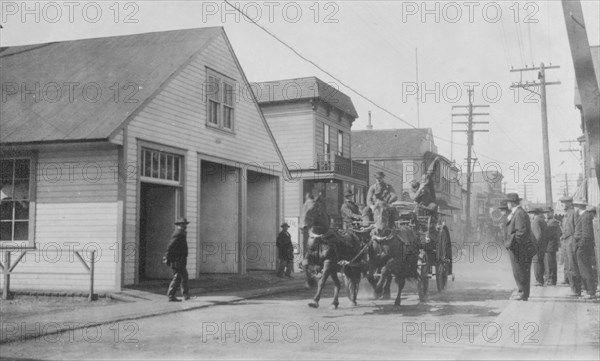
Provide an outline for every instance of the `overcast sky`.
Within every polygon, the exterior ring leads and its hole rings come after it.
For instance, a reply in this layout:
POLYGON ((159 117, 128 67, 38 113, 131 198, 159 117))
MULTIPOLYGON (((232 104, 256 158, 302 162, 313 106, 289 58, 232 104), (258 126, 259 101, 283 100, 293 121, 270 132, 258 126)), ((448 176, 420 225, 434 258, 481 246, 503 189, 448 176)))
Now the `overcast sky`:
MULTIPOLYGON (((548 111, 554 199, 564 185, 564 173, 573 181, 580 170, 576 153, 558 152, 570 146, 559 141, 573 140, 581 135, 579 112, 574 108, 574 73, 560 1, 425 1, 319 1, 242 1, 233 3, 258 23, 298 52, 338 79, 334 79, 290 50, 262 29, 239 15, 222 1, 139 1, 53 2, 50 6, 43 2, 27 1, 28 15, 20 1, 1 0, 0 46, 12 46, 66 40, 210 26, 223 26, 250 82, 314 76, 331 83, 352 98, 359 115, 352 129, 365 129, 368 120, 367 111, 372 110, 374 129, 418 127, 432 127, 439 153, 460 163, 466 158, 466 134, 454 133, 454 147, 451 151, 451 106, 468 104, 466 82, 476 82, 474 94, 475 104, 490 104, 489 109, 479 109, 492 115, 477 117, 476 121, 490 121, 489 125, 478 125, 476 129, 489 129, 490 133, 476 133, 474 151, 482 166, 495 161, 505 175, 508 190, 522 191, 525 176, 533 172, 531 179, 540 182, 528 186, 532 201, 544 200, 540 103, 523 90, 518 93, 510 89, 511 83, 520 80, 520 73, 510 73, 509 69, 546 63, 561 67, 547 71, 547 81, 562 81, 561 85, 548 86, 548 111), (429 93, 421 99, 419 120, 414 86, 416 77, 415 48, 418 48, 419 85, 429 93), (513 170, 516 163, 520 171, 518 175, 513 170), (356 91, 372 101, 375 105, 359 95, 356 91)), ((582 1, 590 45, 600 44, 600 1, 582 1)), ((524 72, 522 80, 537 80, 537 71, 524 72)))

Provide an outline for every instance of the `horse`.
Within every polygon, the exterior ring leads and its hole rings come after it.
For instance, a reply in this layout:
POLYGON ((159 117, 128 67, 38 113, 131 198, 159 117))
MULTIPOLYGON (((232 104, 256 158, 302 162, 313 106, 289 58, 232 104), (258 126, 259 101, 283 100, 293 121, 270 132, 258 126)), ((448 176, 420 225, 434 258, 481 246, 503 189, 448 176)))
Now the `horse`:
POLYGON ((401 300, 401 293, 407 279, 419 281, 418 266, 419 244, 418 239, 413 230, 407 226, 396 227, 394 221, 396 214, 386 202, 378 202, 374 208, 374 226, 367 250, 368 264, 367 279, 374 289, 376 298, 384 292, 389 293, 389 286, 393 275, 398 285, 398 291, 394 305, 399 307, 401 300), (374 275, 377 269, 381 269, 381 276, 377 282, 374 275))
POLYGON ((313 300, 308 305, 313 308, 318 308, 320 298, 327 279, 331 277, 334 283, 334 298, 331 306, 336 309, 339 304, 338 298, 341 285, 337 276, 338 271, 343 272, 350 302, 355 306, 359 283, 366 263, 364 259, 366 247, 361 240, 366 232, 361 233, 350 230, 334 230, 324 227, 331 222, 324 203, 318 196, 313 207, 307 211, 306 216, 313 224, 309 233, 308 247, 303 263, 308 283, 312 280, 311 267, 317 271, 322 270, 322 275, 318 281, 317 291, 313 300))
POLYGON ((357 305, 356 298, 357 300, 358 288, 365 264, 365 252, 366 248, 361 241, 359 236, 351 230, 331 230, 323 235, 313 235, 309 240, 309 249, 306 260, 308 264, 315 265, 322 269, 322 275, 319 280, 316 293, 313 299, 308 306, 312 308, 318 308, 323 289, 328 278, 331 277, 334 283, 334 295, 332 303, 332 308, 336 309, 339 305, 339 293, 341 286, 337 274, 340 270, 343 273, 348 293, 348 297, 352 305, 357 305))

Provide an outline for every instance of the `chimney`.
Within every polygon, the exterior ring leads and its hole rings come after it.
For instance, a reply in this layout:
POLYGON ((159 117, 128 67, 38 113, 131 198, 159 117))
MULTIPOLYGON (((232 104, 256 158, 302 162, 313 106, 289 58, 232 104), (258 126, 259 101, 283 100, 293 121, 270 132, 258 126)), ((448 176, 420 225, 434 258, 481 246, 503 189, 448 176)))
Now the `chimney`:
POLYGON ((368 111, 368 119, 369 119, 367 127, 368 130, 372 130, 373 128, 371 121, 371 111, 368 111))

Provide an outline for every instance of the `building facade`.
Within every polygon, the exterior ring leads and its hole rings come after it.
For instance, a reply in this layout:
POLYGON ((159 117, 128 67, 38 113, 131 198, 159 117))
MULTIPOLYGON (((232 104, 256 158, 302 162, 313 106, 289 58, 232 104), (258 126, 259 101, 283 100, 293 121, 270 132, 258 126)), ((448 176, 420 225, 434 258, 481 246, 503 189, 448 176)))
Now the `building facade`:
POLYGON ((54 43, 5 49, 1 54, 3 80, 11 84, 24 84, 28 88, 10 91, 1 108, 2 207, 0 251, 29 252, 11 277, 11 288, 87 290, 88 277, 54 274, 77 272, 82 266, 73 254, 73 250, 96 250, 95 285, 98 291, 113 291, 151 279, 170 278, 170 270, 161 261, 177 217, 188 218, 188 270, 192 279, 203 273, 243 273, 252 269, 275 270, 275 239, 282 219, 283 179, 287 170, 281 153, 251 91, 244 73, 222 28, 203 28, 54 43), (66 79, 75 84, 93 84, 96 98, 75 92, 75 98, 39 99, 50 96, 42 90, 45 84, 55 84, 58 79, 66 79), (35 256, 39 262, 28 261, 35 256))
POLYGON ((354 121, 358 116, 350 97, 316 77, 303 78, 254 83, 253 87, 262 110, 286 161, 291 177, 284 182, 284 213, 286 221, 292 225, 291 231, 295 245, 298 244, 300 228, 303 224, 303 206, 306 194, 310 193, 316 197, 320 194, 325 198, 328 213, 336 227, 341 227, 341 219, 340 208, 344 200, 344 193, 349 190, 353 191, 356 204, 365 204, 368 182, 368 165, 353 160, 351 152, 352 133, 351 128, 354 121))

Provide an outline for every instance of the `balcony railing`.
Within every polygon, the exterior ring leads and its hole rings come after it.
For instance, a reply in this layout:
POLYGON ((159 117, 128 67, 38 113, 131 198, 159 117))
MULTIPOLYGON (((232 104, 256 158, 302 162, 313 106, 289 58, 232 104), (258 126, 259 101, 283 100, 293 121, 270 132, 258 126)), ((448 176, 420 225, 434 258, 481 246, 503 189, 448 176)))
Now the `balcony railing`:
POLYGON ((351 159, 340 156, 334 153, 329 154, 317 154, 317 172, 330 172, 363 180, 368 181, 368 166, 359 162, 353 161, 351 159))

